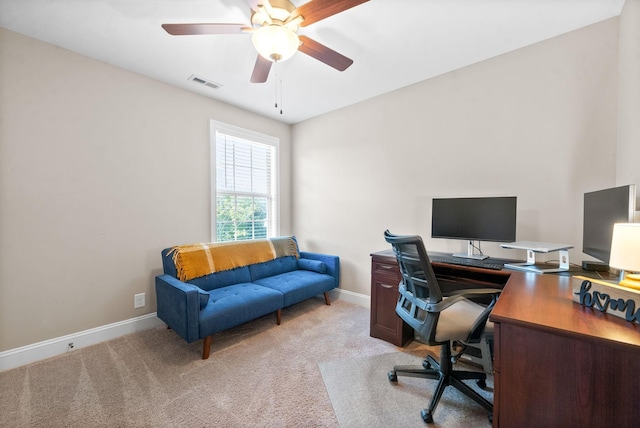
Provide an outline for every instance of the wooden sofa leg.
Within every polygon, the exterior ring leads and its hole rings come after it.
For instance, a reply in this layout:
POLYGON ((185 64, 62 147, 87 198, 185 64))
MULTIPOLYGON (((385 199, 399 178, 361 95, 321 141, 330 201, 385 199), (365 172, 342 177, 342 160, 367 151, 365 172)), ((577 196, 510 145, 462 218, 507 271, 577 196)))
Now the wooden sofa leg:
POLYGON ((281 323, 282 309, 278 309, 276 312, 276 317, 277 325, 280 325, 281 323))
POLYGON ((331 303, 330 298, 328 292, 324 292, 324 296, 326 305, 331 305, 331 303))
POLYGON ((210 351, 212 339, 212 335, 210 335, 204 338, 204 339, 202 359, 208 359, 210 355, 210 351))

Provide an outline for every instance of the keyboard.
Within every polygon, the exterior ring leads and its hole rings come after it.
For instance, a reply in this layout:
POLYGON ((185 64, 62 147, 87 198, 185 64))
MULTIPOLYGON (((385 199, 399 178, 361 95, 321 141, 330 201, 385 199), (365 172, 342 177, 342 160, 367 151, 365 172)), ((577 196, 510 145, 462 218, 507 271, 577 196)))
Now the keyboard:
POLYGON ((456 265, 473 267, 494 270, 502 270, 505 264, 497 262, 492 262, 480 260, 449 256, 428 256, 432 262, 444 263, 456 265))

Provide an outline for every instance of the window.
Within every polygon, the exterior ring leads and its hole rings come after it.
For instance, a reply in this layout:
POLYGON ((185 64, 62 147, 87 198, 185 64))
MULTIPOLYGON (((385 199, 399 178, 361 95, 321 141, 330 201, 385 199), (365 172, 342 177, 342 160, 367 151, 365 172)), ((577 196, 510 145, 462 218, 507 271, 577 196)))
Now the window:
POLYGON ((261 239, 277 235, 277 158, 278 139, 251 131, 218 122, 212 121, 212 151, 212 241, 216 242, 257 239, 261 239))

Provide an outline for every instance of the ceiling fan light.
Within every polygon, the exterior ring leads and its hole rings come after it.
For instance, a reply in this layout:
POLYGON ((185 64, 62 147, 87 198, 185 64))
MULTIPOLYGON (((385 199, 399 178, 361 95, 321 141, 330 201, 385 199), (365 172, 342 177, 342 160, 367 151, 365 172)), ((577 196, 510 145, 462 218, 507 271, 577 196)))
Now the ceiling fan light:
POLYGON ((258 29, 253 33, 252 40, 254 46, 261 56, 271 61, 284 61, 291 57, 297 50, 300 44, 298 36, 295 32, 288 28, 280 25, 267 25, 258 29))

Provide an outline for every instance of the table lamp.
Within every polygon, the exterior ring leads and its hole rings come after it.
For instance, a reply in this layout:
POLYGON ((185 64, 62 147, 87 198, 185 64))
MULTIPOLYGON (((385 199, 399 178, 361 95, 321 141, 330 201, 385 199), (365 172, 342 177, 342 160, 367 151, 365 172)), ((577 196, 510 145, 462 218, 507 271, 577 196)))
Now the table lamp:
POLYGON ((614 225, 609 265, 613 268, 621 269, 619 285, 625 287, 640 290, 640 258, 640 223, 616 223, 614 225), (625 271, 632 272, 625 275, 625 271))

